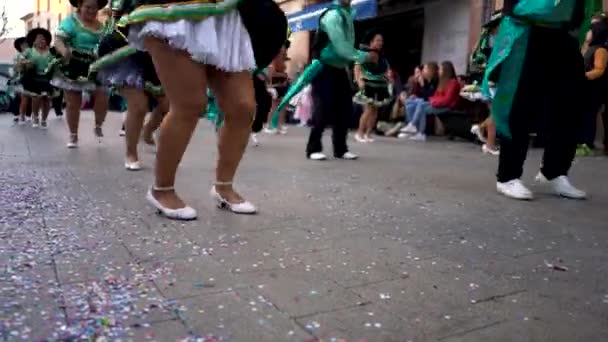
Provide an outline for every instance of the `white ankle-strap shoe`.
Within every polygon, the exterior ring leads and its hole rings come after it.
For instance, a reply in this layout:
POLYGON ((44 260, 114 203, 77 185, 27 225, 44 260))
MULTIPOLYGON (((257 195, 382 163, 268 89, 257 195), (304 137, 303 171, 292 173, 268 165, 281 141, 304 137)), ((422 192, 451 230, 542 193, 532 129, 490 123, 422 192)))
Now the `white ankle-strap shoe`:
POLYGON ((125 161, 125 169, 129 171, 140 171, 142 168, 142 166, 140 162, 138 161, 133 162, 127 161, 125 161))
POLYGON ((169 191, 173 190, 173 187, 162 188, 158 188, 152 187, 148 192, 146 197, 149 203, 157 209, 158 213, 170 219, 177 220, 184 220, 182 221, 194 220, 197 218, 197 214, 196 210, 188 206, 182 208, 176 209, 172 209, 164 207, 153 195, 153 191, 169 191))
MULTIPOLYGON (((215 186, 213 186, 210 192, 210 196, 216 201, 218 208, 230 211, 237 214, 253 214, 257 213, 257 209, 252 203, 248 201, 244 201, 239 203, 232 203, 222 197, 217 191, 215 186)), ((224 183, 223 183, 217 185, 227 185, 229 184, 224 183)))

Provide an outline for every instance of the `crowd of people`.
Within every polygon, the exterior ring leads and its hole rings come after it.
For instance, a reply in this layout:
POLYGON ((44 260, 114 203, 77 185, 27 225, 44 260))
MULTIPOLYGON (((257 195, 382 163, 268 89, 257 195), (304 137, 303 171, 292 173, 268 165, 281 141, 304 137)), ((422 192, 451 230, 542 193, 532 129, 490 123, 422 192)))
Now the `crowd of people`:
MULTIPOLYGON (((312 49, 313 62, 301 70, 291 86, 286 67, 289 32, 285 15, 273 0, 255 1, 226 0, 215 2, 161 1, 112 1, 107 22, 98 21, 98 12, 108 4, 108 0, 69 0, 77 10, 60 23, 53 45, 51 33, 43 28, 33 29, 15 45, 18 51, 15 66, 19 76, 21 103, 15 122, 23 125, 30 110, 32 126, 45 129, 52 102, 63 93, 69 134, 67 148, 78 148, 80 115, 84 93, 93 94, 95 119, 93 134, 101 140, 110 90, 121 95, 128 105, 124 121, 126 170, 135 171, 142 169, 137 150, 142 132, 145 144, 156 147, 155 182, 146 195, 149 203, 167 218, 185 220, 195 219, 198 212, 183 201, 174 188, 177 169, 203 110, 215 122, 218 138, 216 180, 210 192, 219 207, 241 214, 254 214, 258 209, 234 190, 233 179, 250 138, 257 145, 257 132, 287 134, 285 104, 295 104, 295 117, 311 127, 305 154, 312 161, 327 160, 321 141, 326 126, 332 126, 333 157, 349 161, 359 157, 348 148, 347 137, 354 104, 363 108, 354 138, 358 143, 373 143, 373 132, 415 141, 425 141, 430 117, 438 127, 443 117, 460 110, 464 83, 450 61, 428 62, 416 68, 406 84, 401 85, 384 52, 384 37, 378 29, 367 32, 357 50, 350 0, 335 0, 321 16, 312 49), (379 122, 386 113, 395 124, 383 127, 379 122), (158 142, 152 134, 158 130, 158 142)), ((568 31, 582 22, 582 1, 574 0, 540 4, 533 0, 511 0, 483 28, 482 37, 472 57, 469 79, 482 83, 482 104, 490 115, 469 130, 483 142, 482 151, 499 157, 497 192, 519 200, 533 197, 520 178, 536 116, 543 112, 552 112, 537 133, 544 137, 545 153, 537 180, 550 184, 557 195, 583 199, 587 194, 571 185, 567 174, 578 145, 579 151, 594 148, 596 115, 606 101, 608 21, 604 15, 594 16, 582 56, 578 44, 568 31), (573 114, 582 111, 580 134, 572 134, 573 114), (552 46, 560 46, 565 52, 550 56, 552 46)))

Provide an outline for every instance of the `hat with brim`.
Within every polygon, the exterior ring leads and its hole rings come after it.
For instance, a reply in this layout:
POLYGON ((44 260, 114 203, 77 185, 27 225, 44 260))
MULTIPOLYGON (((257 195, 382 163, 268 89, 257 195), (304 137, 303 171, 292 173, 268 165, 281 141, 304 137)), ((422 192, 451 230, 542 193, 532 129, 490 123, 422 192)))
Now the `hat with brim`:
MULTIPOLYGON (((102 9, 103 8, 108 4, 108 0, 97 0, 98 8, 98 9, 102 9)), ((70 0, 70 4, 74 7, 79 7, 79 2, 83 1, 81 0, 70 0)))
POLYGON ((383 36, 382 30, 374 28, 376 29, 371 29, 366 32, 363 36, 363 39, 361 43, 364 45, 368 45, 369 46, 376 35, 381 35, 383 36))
POLYGON ((25 41, 26 43, 26 37, 21 37, 16 39, 15 39, 14 43, 14 47, 17 51, 21 52, 21 44, 22 46, 25 41))
POLYGON ((498 10, 493 12, 488 22, 486 22, 483 26, 483 28, 492 28, 498 26, 502 20, 504 16, 502 10, 498 10))
POLYGON ((43 28, 35 28, 28 32, 28 33, 26 37, 27 42, 29 46, 33 46, 35 40, 38 35, 43 35, 43 36, 47 42, 48 45, 50 45, 52 40, 52 37, 51 32, 43 28))

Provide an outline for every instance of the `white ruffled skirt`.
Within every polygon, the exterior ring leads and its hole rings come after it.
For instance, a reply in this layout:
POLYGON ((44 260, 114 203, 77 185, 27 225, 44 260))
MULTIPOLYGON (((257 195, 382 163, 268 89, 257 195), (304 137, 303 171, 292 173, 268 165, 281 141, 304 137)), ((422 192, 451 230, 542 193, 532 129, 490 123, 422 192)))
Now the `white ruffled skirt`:
POLYGON ((206 65, 211 65, 223 71, 232 72, 253 71, 256 65, 251 40, 249 34, 242 21, 238 10, 234 9, 224 14, 212 16, 201 21, 195 21, 183 19, 172 22, 150 21, 131 24, 128 38, 130 45, 140 50, 145 50, 143 42, 145 37, 151 36, 166 40, 173 48, 189 52, 193 60, 206 65))

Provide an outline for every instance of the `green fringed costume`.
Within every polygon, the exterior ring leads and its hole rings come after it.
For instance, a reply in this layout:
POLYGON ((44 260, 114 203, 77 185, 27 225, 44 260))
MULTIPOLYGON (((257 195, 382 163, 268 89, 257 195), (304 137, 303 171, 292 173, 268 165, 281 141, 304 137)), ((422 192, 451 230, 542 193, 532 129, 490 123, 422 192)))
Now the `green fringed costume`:
POLYGON ((529 135, 533 132, 544 138, 545 150, 541 170, 542 175, 550 180, 567 174, 572 162, 576 148, 577 128, 581 99, 584 95, 584 67, 577 36, 573 32, 580 27, 584 16, 584 0, 504 0, 504 14, 487 67, 483 84, 484 95, 490 97, 490 83, 496 83, 496 92, 493 97, 492 112, 501 142, 501 150, 498 174, 498 183, 506 183, 521 177, 529 143, 529 135))
POLYGON ((499 82, 492 108, 492 112, 496 123, 497 132, 505 136, 510 136, 508 119, 511 106, 520 78, 526 53, 531 27, 535 26, 556 29, 572 20, 576 0, 520 0, 514 5, 513 14, 506 17, 502 22, 495 40, 493 52, 488 63, 483 85, 484 95, 490 96, 489 81, 494 79, 499 82))

